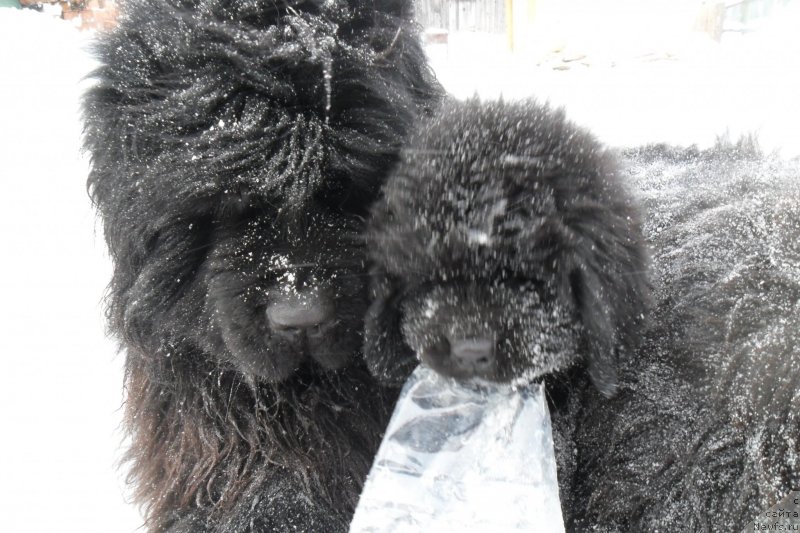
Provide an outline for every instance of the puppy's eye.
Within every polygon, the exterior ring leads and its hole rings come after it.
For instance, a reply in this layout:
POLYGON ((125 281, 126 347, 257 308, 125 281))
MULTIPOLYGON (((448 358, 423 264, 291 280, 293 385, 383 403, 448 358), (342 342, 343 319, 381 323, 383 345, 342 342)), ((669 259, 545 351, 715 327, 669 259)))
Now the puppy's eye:
POLYGON ((529 282, 527 276, 522 275, 515 271, 507 268, 502 268, 497 270, 492 278, 494 280, 500 283, 507 284, 523 284, 529 282))
POLYGON ((494 284, 508 287, 512 287, 516 289, 541 292, 544 289, 545 283, 540 279, 524 275, 511 271, 504 271, 493 278, 494 284))

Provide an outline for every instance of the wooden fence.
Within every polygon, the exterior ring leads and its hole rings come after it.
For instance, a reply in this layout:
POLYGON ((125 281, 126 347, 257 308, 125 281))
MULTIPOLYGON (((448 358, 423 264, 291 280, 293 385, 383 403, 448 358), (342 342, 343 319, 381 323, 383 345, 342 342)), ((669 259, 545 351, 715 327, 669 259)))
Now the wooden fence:
POLYGON ((422 26, 428 28, 441 28, 450 31, 478 31, 494 33, 502 33, 506 31, 506 21, 505 16, 506 0, 416 0, 416 11, 417 19, 422 26))

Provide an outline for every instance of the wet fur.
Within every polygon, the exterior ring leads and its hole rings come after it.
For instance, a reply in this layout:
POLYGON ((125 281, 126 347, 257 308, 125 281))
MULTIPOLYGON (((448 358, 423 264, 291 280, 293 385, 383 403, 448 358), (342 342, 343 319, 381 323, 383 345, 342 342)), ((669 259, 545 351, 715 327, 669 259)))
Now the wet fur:
POLYGON ((425 121, 411 137, 373 212, 368 234, 372 264, 372 302, 365 324, 365 354, 372 370, 384 379, 401 379, 416 363, 415 353, 422 354, 443 336, 493 334, 501 357, 496 373, 483 377, 507 382, 523 374, 532 379, 579 364, 587 368, 594 383, 605 395, 615 390, 617 359, 626 357, 636 344, 647 307, 646 251, 640 236, 637 208, 622 184, 615 160, 589 133, 567 121, 563 112, 532 101, 517 103, 471 101, 446 103, 431 120, 425 121), (493 326, 483 333, 480 323, 493 326), (535 338, 517 338, 530 332, 535 338), (536 343, 539 355, 530 352, 536 343))
POLYGON ((367 303, 364 248, 360 237, 368 204, 376 194, 413 120, 441 93, 426 64, 408 2, 401 0, 321 2, 130 0, 116 29, 102 37, 95 48, 101 65, 85 101, 86 147, 93 161, 88 187, 100 215, 114 268, 107 299, 109 327, 126 352, 126 428, 130 436, 130 479, 151 531, 345 531, 396 392, 380 388, 359 362, 362 322, 367 303), (327 296, 334 307, 336 320, 300 345, 273 334, 263 309, 284 292, 312 290, 327 296))

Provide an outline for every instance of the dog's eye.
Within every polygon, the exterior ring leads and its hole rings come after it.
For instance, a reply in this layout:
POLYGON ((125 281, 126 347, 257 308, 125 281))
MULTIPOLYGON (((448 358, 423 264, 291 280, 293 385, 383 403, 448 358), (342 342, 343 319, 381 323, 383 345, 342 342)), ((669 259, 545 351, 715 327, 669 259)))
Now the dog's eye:
POLYGON ((530 281, 529 277, 521 274, 508 268, 501 268, 495 272, 492 278, 493 279, 500 283, 507 284, 524 284, 530 281))
POLYGON ((523 290, 527 290, 541 292, 545 287, 545 283, 540 279, 518 273, 504 268, 500 273, 493 277, 494 284, 523 290))

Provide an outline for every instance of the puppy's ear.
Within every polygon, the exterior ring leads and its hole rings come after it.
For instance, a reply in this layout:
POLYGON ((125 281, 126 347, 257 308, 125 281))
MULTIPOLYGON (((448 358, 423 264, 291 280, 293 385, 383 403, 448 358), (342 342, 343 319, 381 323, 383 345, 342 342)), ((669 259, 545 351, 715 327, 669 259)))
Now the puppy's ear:
POLYGON ((608 397, 613 396, 616 390, 618 381, 617 369, 618 359, 616 334, 607 295, 598 276, 590 271, 580 269, 573 272, 570 277, 570 283, 584 330, 584 339, 588 352, 588 371, 591 379, 596 388, 604 395, 608 397))
POLYGON ((612 256, 617 261, 609 261, 608 256, 599 261, 597 257, 581 259, 570 275, 570 284, 584 330, 588 370, 591 380, 600 393, 608 397, 613 396, 618 386, 618 368, 621 358, 635 350, 641 339, 645 315, 649 306, 649 285, 646 274, 646 254, 644 248, 637 247, 627 250, 626 254, 612 256))
POLYGON ((378 267, 374 267, 370 273, 370 286, 371 304, 367 312, 364 325, 364 354, 368 368, 380 381, 393 385, 400 385, 405 381, 417 365, 417 361, 412 350, 407 345, 402 335, 401 326, 402 313, 400 296, 396 282, 378 267))

